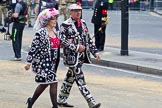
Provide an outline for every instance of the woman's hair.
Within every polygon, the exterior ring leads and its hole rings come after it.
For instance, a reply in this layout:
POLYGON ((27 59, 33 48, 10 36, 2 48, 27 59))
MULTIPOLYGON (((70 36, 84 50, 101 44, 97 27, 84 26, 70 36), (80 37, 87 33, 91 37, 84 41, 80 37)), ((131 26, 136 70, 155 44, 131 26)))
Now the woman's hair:
POLYGON ((38 30, 39 29, 43 27, 45 27, 48 22, 52 17, 57 16, 59 15, 59 11, 54 8, 48 8, 50 9, 45 9, 41 12, 39 14, 34 25, 34 29, 38 30))

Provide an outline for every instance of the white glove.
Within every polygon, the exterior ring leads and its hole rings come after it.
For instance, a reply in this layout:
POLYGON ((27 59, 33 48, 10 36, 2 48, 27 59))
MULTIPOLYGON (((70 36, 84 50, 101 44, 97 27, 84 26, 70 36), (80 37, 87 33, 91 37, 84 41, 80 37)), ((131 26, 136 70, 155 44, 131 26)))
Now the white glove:
POLYGON ((46 2, 42 1, 42 6, 46 6, 46 2))

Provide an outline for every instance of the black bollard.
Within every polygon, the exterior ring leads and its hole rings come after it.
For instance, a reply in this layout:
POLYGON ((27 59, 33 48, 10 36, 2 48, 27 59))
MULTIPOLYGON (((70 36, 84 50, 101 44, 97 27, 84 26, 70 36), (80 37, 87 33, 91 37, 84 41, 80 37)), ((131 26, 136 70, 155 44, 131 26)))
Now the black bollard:
POLYGON ((122 0, 121 3, 121 50, 120 54, 123 55, 128 55, 128 38, 129 24, 129 19, 128 4, 128 0, 122 0))

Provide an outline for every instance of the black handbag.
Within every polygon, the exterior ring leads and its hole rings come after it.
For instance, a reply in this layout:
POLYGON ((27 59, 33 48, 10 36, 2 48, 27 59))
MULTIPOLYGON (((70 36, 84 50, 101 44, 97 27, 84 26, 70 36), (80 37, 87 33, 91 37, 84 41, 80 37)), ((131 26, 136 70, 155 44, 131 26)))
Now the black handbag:
POLYGON ((38 82, 46 82, 46 78, 40 75, 36 75, 35 77, 35 81, 38 82))

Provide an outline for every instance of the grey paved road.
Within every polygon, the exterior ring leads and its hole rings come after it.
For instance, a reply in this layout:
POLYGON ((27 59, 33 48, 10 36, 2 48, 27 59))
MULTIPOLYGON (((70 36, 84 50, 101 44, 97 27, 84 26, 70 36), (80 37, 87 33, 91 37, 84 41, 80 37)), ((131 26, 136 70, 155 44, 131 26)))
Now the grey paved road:
MULTIPOLYGON (((134 74, 130 71, 117 70, 112 68, 106 68, 98 67, 91 65, 84 66, 83 70, 87 70, 85 74, 88 87, 93 95, 97 101, 102 103, 102 108, 161 108, 162 98, 162 78, 151 76, 138 74, 134 74)), ((27 97, 31 96, 36 86, 34 82, 34 74, 30 71, 26 72, 23 68, 24 64, 23 62, 13 62, 6 60, 1 60, 0 63, 0 100, 0 108, 25 108, 27 104, 25 104, 27 97)), ((76 84, 74 84, 68 102, 75 105, 75 108, 88 108, 88 107, 85 101, 78 90, 76 84)), ((44 90, 46 91, 43 93, 35 104, 33 108, 50 108, 51 106, 48 90, 44 90)), ((63 66, 61 61, 57 74, 58 76, 59 85, 58 89, 60 89, 61 82, 62 82, 65 75, 67 69, 63 66)))
MULTIPOLYGON (((162 108, 162 79, 158 77, 134 74, 130 74, 129 75, 130 71, 126 71, 116 70, 108 68, 104 68, 93 66, 85 66, 84 68, 89 69, 85 73, 88 86, 91 90, 92 93, 96 99, 98 101, 102 103, 102 108, 158 108, 162 108)), ((1 33, 0 36, 0 80, 0 108, 25 108, 26 106, 25 104, 27 97, 31 96, 36 86, 33 78, 33 74, 30 70, 30 73, 24 71, 23 67, 25 63, 25 55, 26 55, 25 51, 31 41, 33 33, 32 29, 26 28, 24 33, 23 42, 23 62, 12 62, 9 60, 13 55, 10 41, 4 41, 1 33)), ((130 37, 130 47, 134 49, 141 50, 141 51, 145 50, 148 52, 150 52, 152 48, 158 51, 162 48, 161 41, 161 36, 159 35, 161 32, 159 28, 161 27, 161 18, 155 16, 149 15, 151 14, 146 12, 139 14, 133 14, 134 12, 130 16, 134 15, 133 19, 137 17, 137 22, 142 22, 147 21, 145 22, 151 23, 150 21, 154 21, 152 23, 156 22, 156 24, 150 24, 151 26, 150 28, 147 23, 143 24, 146 26, 139 26, 135 29, 131 29, 130 34, 132 34, 130 37), (149 33, 138 36, 139 35, 132 35, 137 33, 142 34, 142 30, 143 28, 148 30, 149 33), (142 21, 141 19, 147 17, 149 18, 142 21), (157 28, 157 34, 153 28, 157 28), (155 34, 156 39, 152 37, 153 34, 155 34), (155 49, 159 47, 159 50, 155 49), (148 22, 147 20, 150 18, 148 22)), ((108 25, 107 32, 108 35, 107 40, 107 46, 119 47, 120 41, 120 12, 109 12, 111 19, 110 25, 108 25)), ((75 108, 88 108, 83 98, 80 94, 77 87, 76 88, 76 84, 72 90, 73 95, 70 96, 69 102, 75 105, 75 108)), ((40 98, 35 105, 35 108, 50 108, 51 106, 48 91, 47 89, 44 94, 40 98)), ((65 75, 65 69, 61 64, 58 71, 59 88, 62 81, 65 75)), ((87 10, 87 16, 86 20, 90 21, 91 14, 90 16, 91 11, 87 10)), ((90 32, 93 33, 93 26, 89 21, 88 24, 90 27, 90 32)), ((135 24, 135 20, 130 21, 135 24)), ((136 24, 139 25, 139 23, 136 24)))
MULTIPOLYGON (((129 11, 129 50, 133 50, 152 53, 162 54, 162 29, 161 31, 162 25, 162 16, 159 16, 153 13, 151 13, 147 11, 129 11)), ((110 21, 107 27, 106 34, 107 34, 106 41, 106 46, 118 48, 120 49, 121 43, 121 12, 119 11, 109 11, 108 14, 110 18, 110 21)), ((93 37, 93 25, 91 22, 91 18, 93 11, 94 10, 88 9, 84 9, 83 12, 83 19, 86 20, 87 24, 89 28, 90 33, 93 37)), ((25 27, 24 35, 23 40, 25 41, 24 47, 28 46, 31 40, 34 33, 34 29, 33 31, 32 28, 25 27)), ((59 21, 59 25, 63 20, 63 16, 60 16, 58 20, 59 21)))
MULTIPOLYGON (((130 50, 134 50, 146 52, 162 54, 162 29, 162 16, 159 16, 153 13, 151 13, 147 11, 129 11, 129 48, 130 50)), ((107 33, 106 42, 106 46, 117 47, 115 48, 120 48, 121 34, 121 12, 119 11, 109 11, 108 14, 110 18, 110 21, 107 27, 107 30, 106 35, 107 33)), ((91 24, 91 18, 93 11, 91 10, 84 10, 83 13, 83 18, 87 21, 87 25, 88 25, 90 30, 89 30, 93 35, 93 24, 91 24)))
MULTIPOLYGON (((161 108, 162 98, 162 78, 155 76, 145 75, 134 73, 130 71, 121 70, 110 68, 101 67, 90 65, 86 66, 86 64, 83 68, 83 70, 87 70, 85 74, 88 87, 97 101, 102 103, 102 108, 157 108, 161 108)), ((12 50, 10 44, 10 42, 4 41, 0 38, 0 76, 0 108, 25 108, 27 104, 25 104, 27 97, 31 96, 36 86, 34 82, 34 74, 30 71, 26 72, 23 68, 25 64, 25 55, 26 55, 25 51, 22 51, 23 57, 23 62, 14 62, 9 60, 12 55, 12 50)), ((85 101, 78 90, 76 83, 71 92, 72 94, 69 99, 69 103, 76 105, 74 108, 88 108, 88 107, 85 101)), ((40 97, 33 108, 50 108, 51 106, 48 91, 47 89, 40 97)), ((60 89, 60 85, 63 80, 67 69, 63 66, 61 61, 57 74, 58 76, 59 85, 58 89, 60 89)), ((26 46, 29 41, 28 38, 25 38, 24 43, 26 46)))

